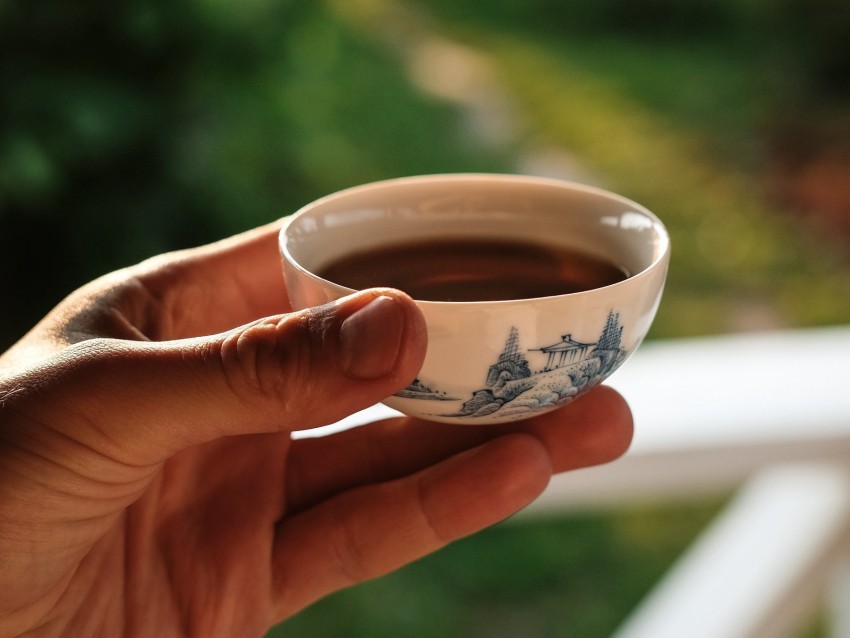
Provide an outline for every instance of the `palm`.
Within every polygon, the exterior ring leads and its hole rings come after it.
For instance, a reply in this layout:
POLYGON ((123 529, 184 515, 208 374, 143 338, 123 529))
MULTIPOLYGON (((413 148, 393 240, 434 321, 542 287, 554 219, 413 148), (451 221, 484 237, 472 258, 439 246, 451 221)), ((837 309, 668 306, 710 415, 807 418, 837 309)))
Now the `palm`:
POLYGON ((274 548, 276 525, 284 513, 284 468, 289 441, 287 435, 273 434, 224 439, 182 452, 166 462, 143 496, 128 509, 122 528, 126 556, 132 556, 132 562, 124 565, 125 574, 117 570, 108 575, 109 588, 128 584, 125 596, 126 622, 142 636, 167 636, 178 626, 188 635, 258 635, 277 619, 272 596, 272 566, 270 560, 274 548))

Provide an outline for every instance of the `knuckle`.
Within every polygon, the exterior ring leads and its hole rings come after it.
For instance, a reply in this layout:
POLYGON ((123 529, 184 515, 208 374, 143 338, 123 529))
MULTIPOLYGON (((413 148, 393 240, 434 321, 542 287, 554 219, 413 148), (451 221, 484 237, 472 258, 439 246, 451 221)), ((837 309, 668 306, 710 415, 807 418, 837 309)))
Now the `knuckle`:
POLYGON ((372 556, 373 549, 372 544, 366 539, 370 538, 369 530, 365 530, 356 522, 360 519, 355 516, 348 516, 337 510, 337 518, 334 531, 330 536, 329 543, 342 577, 350 584, 356 584, 373 578, 380 575, 380 570, 376 570, 372 556))
POLYGON ((418 480, 416 484, 416 498, 418 510, 420 514, 423 528, 425 529, 435 547, 442 547, 457 539, 456 535, 451 533, 440 524, 438 518, 434 512, 431 499, 428 496, 427 489, 422 480, 418 480))
POLYGON ((278 400, 285 399, 295 389, 304 388, 310 378, 312 365, 310 331, 305 322, 291 316, 262 320, 225 338, 222 343, 220 355, 225 373, 232 388, 240 393, 278 400))

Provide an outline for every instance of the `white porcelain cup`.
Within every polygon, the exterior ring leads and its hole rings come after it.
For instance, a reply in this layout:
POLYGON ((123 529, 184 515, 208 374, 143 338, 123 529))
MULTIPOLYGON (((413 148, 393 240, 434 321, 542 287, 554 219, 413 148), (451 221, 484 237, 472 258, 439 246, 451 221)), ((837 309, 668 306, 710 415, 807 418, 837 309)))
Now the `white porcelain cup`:
POLYGON ((354 290, 317 276, 325 266, 347 255, 390 245, 430 239, 477 239, 510 240, 558 246, 596 256, 621 266, 628 276, 620 282, 585 291, 538 298, 463 302, 417 300, 428 326, 428 350, 420 373, 410 386, 385 400, 385 404, 409 415, 440 422, 474 425, 521 420, 562 406, 607 378, 641 344, 659 306, 669 260, 670 241, 662 222, 644 207, 621 196, 595 188, 552 179, 512 175, 462 174, 412 177, 383 181, 347 189, 310 203, 291 216, 280 233, 280 246, 290 302, 295 309, 317 306, 350 294, 354 290))

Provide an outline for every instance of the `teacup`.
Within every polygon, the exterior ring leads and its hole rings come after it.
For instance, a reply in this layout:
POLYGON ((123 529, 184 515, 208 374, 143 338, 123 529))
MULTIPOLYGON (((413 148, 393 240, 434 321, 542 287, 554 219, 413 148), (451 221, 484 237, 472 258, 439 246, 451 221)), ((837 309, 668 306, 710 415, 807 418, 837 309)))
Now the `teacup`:
MULTIPOLYGON (((295 213, 280 232, 280 247, 290 300, 295 310, 320 305, 352 293, 355 289, 321 275, 332 265, 353 256, 367 256, 393 246, 402 247, 398 271, 418 246, 443 243, 464 250, 477 243, 500 246, 516 243, 581 254, 622 269, 620 280, 591 285, 590 289, 522 293, 511 289, 507 299, 489 300, 485 291, 471 300, 415 298, 425 317, 428 333, 428 350, 418 377, 406 388, 385 399, 385 404, 406 414, 434 421, 471 425, 501 423, 528 418, 561 407, 603 381, 631 355, 647 334, 660 301, 670 256, 670 239, 660 219, 639 204, 605 190, 557 180, 516 175, 458 174, 393 179, 347 189, 310 203, 295 213)), ((389 279, 366 286, 406 287, 389 279)), ((473 279, 466 290, 486 289, 473 279)), ((433 271, 440 272, 440 259, 434 259, 433 271)))

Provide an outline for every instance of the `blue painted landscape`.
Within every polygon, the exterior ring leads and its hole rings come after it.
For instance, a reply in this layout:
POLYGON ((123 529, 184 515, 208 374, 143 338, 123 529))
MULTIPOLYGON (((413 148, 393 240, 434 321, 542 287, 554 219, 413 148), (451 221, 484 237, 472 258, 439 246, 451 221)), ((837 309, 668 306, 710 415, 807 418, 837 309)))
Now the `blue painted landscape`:
POLYGON ((622 345, 622 328, 618 313, 610 311, 598 339, 595 343, 584 343, 573 338, 571 334, 564 334, 558 342, 526 350, 522 349, 520 333, 516 327, 511 328, 502 351, 496 361, 489 366, 482 387, 474 391, 468 398, 454 397, 416 381, 395 396, 415 399, 449 401, 465 400, 457 411, 439 415, 457 417, 482 417, 498 413, 502 416, 521 415, 566 403, 580 393, 598 383, 623 362, 627 354, 622 345), (529 357, 539 362, 539 367, 532 369, 529 357))

